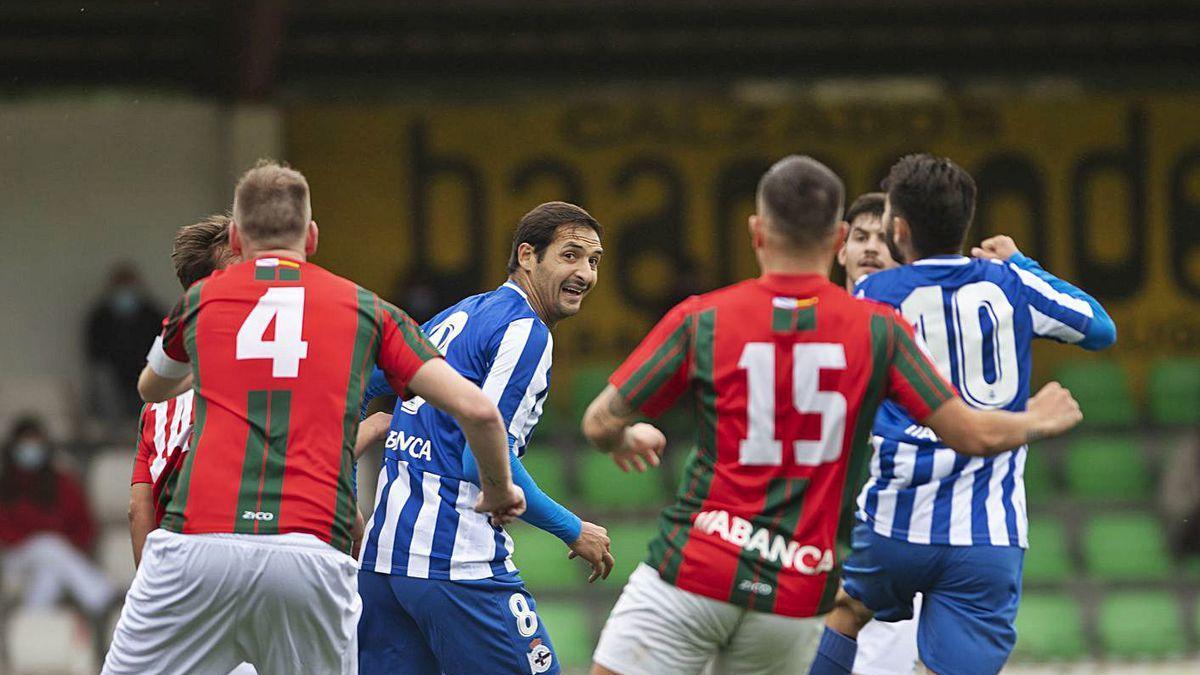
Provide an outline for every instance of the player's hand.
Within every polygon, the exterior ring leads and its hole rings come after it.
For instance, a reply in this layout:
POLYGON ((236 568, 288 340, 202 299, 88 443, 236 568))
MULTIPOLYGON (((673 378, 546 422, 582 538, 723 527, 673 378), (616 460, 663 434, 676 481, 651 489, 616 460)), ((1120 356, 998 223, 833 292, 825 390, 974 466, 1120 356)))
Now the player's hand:
POLYGON ((567 558, 572 559, 577 557, 581 558, 590 564, 593 569, 587 582, 591 583, 598 579, 607 579, 615 564, 615 560, 610 551, 610 540, 604 527, 585 521, 583 521, 580 535, 576 541, 569 545, 570 551, 567 558))
POLYGON ((518 486, 509 482, 507 488, 495 488, 483 490, 474 508, 477 513, 489 513, 493 524, 499 526, 508 524, 524 513, 526 506, 524 491, 518 486))
POLYGON ((625 428, 622 444, 611 453, 612 459, 621 470, 628 473, 632 470, 639 472, 645 472, 650 467, 658 467, 666 444, 665 435, 658 429, 649 423, 638 423, 625 428))
POLYGON ((360 422, 354 450, 355 458, 359 457, 372 445, 384 439, 389 431, 392 418, 391 414, 384 412, 376 412, 360 422))
POLYGON ((971 248, 971 256, 984 259, 994 259, 1006 261, 1020 252, 1013 239, 1006 235, 997 235, 984 240, 979 246, 971 248))
POLYGON ((1034 430, 1034 435, 1039 438, 1057 436, 1071 429, 1082 421, 1083 415, 1079 405, 1068 390, 1055 381, 1047 384, 1034 396, 1028 400, 1027 411, 1038 418, 1039 422, 1034 430))

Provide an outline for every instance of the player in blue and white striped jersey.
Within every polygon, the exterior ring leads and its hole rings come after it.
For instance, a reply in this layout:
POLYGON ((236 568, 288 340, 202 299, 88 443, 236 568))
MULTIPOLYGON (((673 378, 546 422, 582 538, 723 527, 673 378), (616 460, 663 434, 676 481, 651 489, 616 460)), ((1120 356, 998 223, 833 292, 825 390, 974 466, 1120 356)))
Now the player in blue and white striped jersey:
MULTIPOLYGON (((1020 572, 1028 536, 1023 475, 1027 448, 1023 446, 991 456, 966 456, 949 449, 930 429, 917 423, 901 408, 885 401, 876 416, 870 478, 860 495, 851 555, 845 562, 844 592, 826 624, 836 633, 826 633, 811 674, 850 672, 832 667, 855 648, 852 639, 871 612, 883 622, 912 618, 914 593, 923 593, 918 638, 920 657, 934 673, 996 673, 1003 666, 1016 640, 1014 622, 1020 594, 1020 572)), ((1020 254, 1009 237, 988 239, 970 259, 960 254, 974 210, 975 186, 970 176, 950 160, 912 154, 901 159, 888 174, 884 223, 903 256, 914 263, 869 275, 857 284, 857 295, 891 305, 915 326, 942 373, 952 380, 965 402, 980 409, 1025 410, 1029 399, 1032 339, 1042 337, 1098 351, 1116 341, 1115 326, 1099 303, 1079 289, 1043 271, 1036 262, 1020 254)))
MULTIPOLYGON (((550 638, 511 558, 513 539, 473 508, 480 490, 473 456, 455 420, 417 398, 396 405, 385 447, 374 512, 368 521, 361 554, 359 586, 364 609, 359 628, 360 669, 362 673, 551 673, 559 670, 550 638)), ((613 562, 605 529, 583 521, 542 492, 519 461, 541 414, 550 384, 554 324, 579 312, 583 297, 594 287, 601 251, 601 227, 583 208, 553 201, 535 208, 519 222, 509 264, 509 279, 494 291, 469 297, 438 314, 422 327, 453 368, 483 389, 500 410, 508 431, 514 482, 525 491, 527 509, 522 519, 561 538, 575 555, 593 564, 592 580, 608 576, 613 562)), ((373 378, 366 397, 388 394, 386 380, 373 378)))

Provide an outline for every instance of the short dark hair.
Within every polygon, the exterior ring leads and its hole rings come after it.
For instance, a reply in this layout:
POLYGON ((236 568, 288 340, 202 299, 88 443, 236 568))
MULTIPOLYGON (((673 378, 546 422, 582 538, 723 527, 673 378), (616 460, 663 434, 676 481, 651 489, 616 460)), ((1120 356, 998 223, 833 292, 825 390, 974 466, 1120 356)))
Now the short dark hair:
POLYGON ((512 275, 519 267, 518 250, 521 244, 526 243, 530 244, 541 261, 548 246, 553 241, 558 229, 563 226, 583 226, 591 228, 599 236, 603 237, 603 229, 599 222, 584 209, 576 205, 559 201, 553 201, 539 205, 524 215, 518 223, 514 237, 507 272, 512 275))
POLYGON ((230 217, 224 214, 214 214, 199 222, 181 227, 176 235, 171 256, 177 277, 184 288, 188 288, 197 281, 210 275, 217 267, 219 254, 222 248, 228 246, 228 228, 230 217))
POLYGON ((858 196, 851 204, 843 217, 846 222, 852 224, 858 218, 865 215, 872 216, 877 219, 881 219, 885 210, 886 200, 886 194, 882 192, 869 192, 858 196))
POLYGON ((928 154, 914 154, 902 157, 891 169, 881 186, 886 192, 893 213, 906 219, 911 231, 914 250, 922 257, 933 255, 960 253, 974 215, 976 188, 975 182, 966 171, 949 159, 928 154))
POLYGON ((840 218, 844 196, 844 187, 840 178, 822 163, 808 156, 792 155, 777 161, 760 179, 757 189, 757 198, 773 229, 795 246, 814 244, 830 233, 840 218))

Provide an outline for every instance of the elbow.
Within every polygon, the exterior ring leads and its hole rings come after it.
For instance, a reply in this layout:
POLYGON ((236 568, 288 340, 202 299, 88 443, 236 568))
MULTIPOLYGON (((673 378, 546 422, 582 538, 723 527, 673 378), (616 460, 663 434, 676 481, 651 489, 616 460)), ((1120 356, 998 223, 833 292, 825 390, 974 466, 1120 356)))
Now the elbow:
POLYGON ((599 400, 597 399, 590 404, 585 413, 581 421, 580 430, 587 441, 593 445, 600 446, 603 444, 603 440, 611 433, 602 422, 601 416, 599 413, 599 400))
POLYGON ((1087 336, 1079 345, 1087 351, 1097 351, 1105 349, 1115 344, 1117 340, 1117 335, 1116 326, 1111 321, 1099 327, 1087 336))
POLYGON ((503 421, 497 407, 481 391, 477 397, 471 397, 470 402, 464 402, 460 408, 458 415, 458 421, 462 424, 477 428, 487 428, 494 427, 503 429, 503 421))

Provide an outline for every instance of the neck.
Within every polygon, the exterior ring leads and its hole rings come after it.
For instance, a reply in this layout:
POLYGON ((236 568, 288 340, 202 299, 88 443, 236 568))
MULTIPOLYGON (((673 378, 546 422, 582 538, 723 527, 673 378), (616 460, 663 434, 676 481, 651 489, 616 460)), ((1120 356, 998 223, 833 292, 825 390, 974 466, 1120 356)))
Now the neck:
POLYGON ((262 258, 286 258, 302 262, 306 261, 307 257, 303 249, 289 248, 257 249, 251 248, 243 248, 243 260, 252 260, 262 258))
POLYGON ((557 319, 551 319, 544 302, 532 291, 532 285, 529 281, 527 273, 520 269, 509 276, 508 280, 521 288, 524 292, 528 302, 539 318, 548 328, 553 329, 557 323, 557 319))
POLYGON ((758 252, 759 265, 763 274, 803 275, 810 274, 828 276, 832 263, 832 256, 828 255, 814 256, 801 256, 784 254, 761 249, 758 252))

